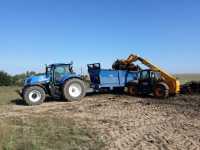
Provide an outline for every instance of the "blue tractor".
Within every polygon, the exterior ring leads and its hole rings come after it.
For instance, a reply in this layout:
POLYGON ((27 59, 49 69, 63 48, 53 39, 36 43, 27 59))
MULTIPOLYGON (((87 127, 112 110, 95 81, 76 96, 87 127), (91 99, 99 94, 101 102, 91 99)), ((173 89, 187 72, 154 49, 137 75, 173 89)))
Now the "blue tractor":
POLYGON ((46 95, 50 95, 51 97, 58 98, 63 98, 69 101, 76 101, 81 99, 85 96, 86 92, 86 87, 84 82, 81 76, 74 73, 72 66, 72 64, 52 64, 48 66, 46 66, 46 72, 43 74, 37 76, 33 76, 29 77, 25 80, 24 86, 20 94, 24 100, 25 100, 28 105, 37 105, 42 104, 46 97, 46 95))

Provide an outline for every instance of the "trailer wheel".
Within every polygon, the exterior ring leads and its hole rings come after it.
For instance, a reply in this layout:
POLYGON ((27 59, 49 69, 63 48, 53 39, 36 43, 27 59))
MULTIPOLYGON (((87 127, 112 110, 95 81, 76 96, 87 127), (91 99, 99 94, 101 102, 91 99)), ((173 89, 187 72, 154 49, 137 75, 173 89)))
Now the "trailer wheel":
POLYGON ((159 83, 158 86, 157 84, 154 90, 154 96, 157 98, 167 98, 169 95, 169 88, 167 84, 163 83, 159 83))
POLYGON ((26 103, 31 106, 36 105, 42 104, 45 99, 46 95, 44 89, 38 86, 30 86, 32 87, 28 87, 24 90, 23 95, 23 97, 26 103))
POLYGON ((64 98, 68 100, 69 101, 76 101, 80 100, 85 96, 86 92, 86 90, 85 85, 83 81, 79 79, 69 79, 71 80, 67 80, 64 85, 63 90, 63 92, 64 98))

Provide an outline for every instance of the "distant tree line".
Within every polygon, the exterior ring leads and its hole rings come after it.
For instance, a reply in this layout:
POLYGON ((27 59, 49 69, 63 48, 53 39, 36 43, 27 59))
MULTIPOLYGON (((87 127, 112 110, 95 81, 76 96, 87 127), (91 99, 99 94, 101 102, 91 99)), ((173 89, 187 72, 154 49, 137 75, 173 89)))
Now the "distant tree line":
POLYGON ((4 71, 0 71, 0 86, 22 86, 26 77, 33 75, 36 75, 36 72, 32 71, 27 71, 27 72, 15 75, 11 75, 4 71))

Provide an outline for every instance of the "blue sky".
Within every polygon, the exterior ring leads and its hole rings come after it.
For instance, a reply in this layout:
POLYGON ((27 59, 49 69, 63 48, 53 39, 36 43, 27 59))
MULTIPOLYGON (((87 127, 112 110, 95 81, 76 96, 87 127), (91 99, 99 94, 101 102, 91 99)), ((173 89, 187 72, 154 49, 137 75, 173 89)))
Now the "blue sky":
POLYGON ((113 61, 117 58, 124 58, 132 53, 136 53, 149 59, 157 65, 172 73, 200 73, 200 67, 200 1, 198 0, 102 0, 0 0, 0 70, 5 70, 12 74, 19 73, 28 70, 33 70, 40 71, 45 64, 57 62, 70 62, 72 59, 77 70, 81 67, 86 68, 86 63, 101 62, 105 68, 110 68, 113 61))

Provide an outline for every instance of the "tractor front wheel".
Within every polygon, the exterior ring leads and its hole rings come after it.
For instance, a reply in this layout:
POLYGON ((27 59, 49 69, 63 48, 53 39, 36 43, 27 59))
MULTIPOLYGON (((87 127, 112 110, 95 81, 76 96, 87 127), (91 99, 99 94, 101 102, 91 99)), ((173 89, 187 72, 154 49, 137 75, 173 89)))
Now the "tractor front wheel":
POLYGON ((42 104, 45 99, 46 95, 44 89, 38 86, 29 86, 31 87, 26 87, 28 88, 24 89, 23 96, 24 99, 27 104, 31 106, 36 105, 42 104))

